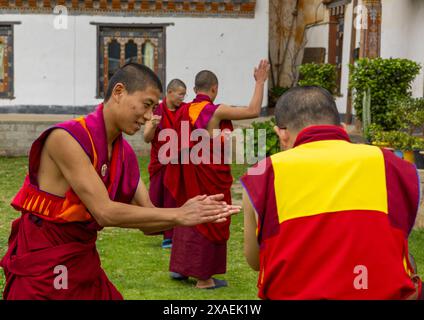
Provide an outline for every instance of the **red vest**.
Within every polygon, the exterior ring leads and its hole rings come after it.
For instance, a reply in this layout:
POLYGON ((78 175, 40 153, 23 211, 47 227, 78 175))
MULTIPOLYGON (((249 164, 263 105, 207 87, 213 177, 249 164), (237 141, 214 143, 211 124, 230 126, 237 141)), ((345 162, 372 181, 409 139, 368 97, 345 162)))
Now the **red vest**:
POLYGON ((410 277, 412 270, 408 257, 408 236, 414 223, 419 204, 419 183, 415 167, 395 156, 390 152, 373 146, 352 144, 344 130, 334 126, 308 127, 300 133, 293 149, 273 155, 260 163, 265 169, 262 175, 246 175, 241 179, 258 214, 258 240, 260 244, 260 271, 258 285, 260 298, 265 299, 405 299, 416 291, 410 277))

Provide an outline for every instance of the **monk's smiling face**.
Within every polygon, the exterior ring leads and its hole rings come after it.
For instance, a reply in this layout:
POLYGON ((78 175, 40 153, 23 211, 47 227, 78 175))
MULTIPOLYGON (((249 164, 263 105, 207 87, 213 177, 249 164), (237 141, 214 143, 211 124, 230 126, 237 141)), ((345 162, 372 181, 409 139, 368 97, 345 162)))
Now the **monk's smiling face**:
MULTIPOLYGON (((149 86, 142 90, 138 90, 130 93, 123 87, 122 89, 116 88, 120 92, 117 101, 117 106, 115 115, 117 120, 116 123, 121 131, 129 135, 133 135, 140 130, 141 126, 151 119, 154 110, 158 104, 161 93, 157 87, 149 86)), ((118 86, 122 84, 117 84, 118 86)))

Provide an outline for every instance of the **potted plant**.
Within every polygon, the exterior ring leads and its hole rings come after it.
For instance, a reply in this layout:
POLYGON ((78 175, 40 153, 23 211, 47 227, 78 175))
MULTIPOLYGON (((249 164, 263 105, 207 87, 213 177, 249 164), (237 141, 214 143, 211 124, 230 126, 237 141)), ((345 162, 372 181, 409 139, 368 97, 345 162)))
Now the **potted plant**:
POLYGON ((424 139, 420 137, 412 136, 405 132, 401 131, 377 131, 374 126, 370 132, 372 144, 381 147, 389 148, 399 157, 411 163, 415 163, 419 169, 424 168, 424 158, 419 154, 420 150, 424 150, 424 139))

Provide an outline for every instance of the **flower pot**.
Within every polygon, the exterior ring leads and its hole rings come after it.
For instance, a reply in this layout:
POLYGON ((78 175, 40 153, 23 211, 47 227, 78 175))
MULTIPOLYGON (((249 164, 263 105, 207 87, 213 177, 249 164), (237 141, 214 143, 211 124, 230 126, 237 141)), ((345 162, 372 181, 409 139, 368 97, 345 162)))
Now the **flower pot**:
POLYGON ((403 154, 403 159, 408 162, 414 164, 415 162, 414 152, 412 151, 404 151, 403 154))

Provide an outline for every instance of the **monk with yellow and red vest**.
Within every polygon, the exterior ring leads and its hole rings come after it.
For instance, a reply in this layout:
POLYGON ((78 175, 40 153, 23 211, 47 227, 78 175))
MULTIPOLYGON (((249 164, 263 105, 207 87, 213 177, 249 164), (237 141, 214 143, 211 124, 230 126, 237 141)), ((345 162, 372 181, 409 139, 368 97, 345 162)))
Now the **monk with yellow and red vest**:
MULTIPOLYGON (((164 183, 179 205, 188 199, 199 194, 208 194, 223 193, 225 202, 231 203, 231 187, 233 180, 229 162, 224 160, 226 156, 225 147, 228 143, 228 133, 233 130, 231 120, 248 119, 258 117, 261 110, 265 83, 268 77, 269 67, 268 61, 262 60, 254 71, 255 85, 254 94, 248 107, 235 107, 223 104, 215 105, 214 101, 218 93, 218 80, 215 74, 207 70, 202 71, 197 74, 195 80, 195 86, 196 98, 189 104, 183 107, 178 111, 174 127, 180 136, 180 164, 167 164, 164 183), (193 161, 192 152, 200 143, 189 139, 195 130, 199 133, 206 135, 205 139, 210 139, 210 149, 203 154, 204 150, 199 151, 198 158, 193 161), (214 129, 221 129, 221 134, 214 136, 214 129), (221 151, 217 153, 213 146, 217 146, 221 151)), ((197 279, 196 287, 203 289, 213 289, 227 286, 227 281, 211 277, 214 275, 226 273, 227 242, 230 231, 230 218, 226 222, 218 224, 202 224, 195 227, 178 227, 174 229, 173 243, 170 262, 171 277, 180 280, 190 276, 197 279)))
POLYGON ((135 153, 122 136, 122 132, 133 136, 151 116, 153 108, 157 105, 162 88, 159 78, 148 68, 131 62, 119 69, 109 81, 104 103, 100 104, 94 112, 85 117, 58 124, 47 130, 32 144, 29 157, 29 172, 22 187, 12 201, 12 206, 23 215, 13 222, 8 251, 1 261, 6 277, 6 284, 3 295, 4 299, 121 299, 121 295, 108 279, 100 264, 100 260, 95 244, 98 230, 110 226, 140 229, 147 233, 159 232, 180 225, 193 225, 206 222, 224 222, 226 216, 237 211, 221 202, 223 195, 208 197, 202 196, 188 201, 181 209, 155 209, 149 198, 146 188, 141 179, 135 153))
POLYGON ((334 98, 326 90, 316 87, 299 87, 290 90, 279 99, 276 109, 276 131, 284 151, 265 159, 255 168, 241 179, 244 188, 245 236, 245 251, 248 263, 259 272, 258 286, 261 299, 418 299, 422 294, 422 284, 413 267, 408 250, 408 237, 414 224, 420 199, 419 182, 416 167, 395 156, 391 151, 368 145, 351 143, 345 129, 341 124, 334 98), (260 167, 264 168, 263 172, 256 171, 260 167))

